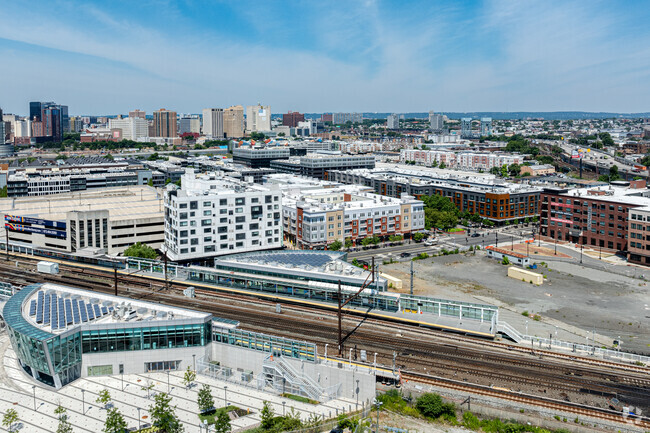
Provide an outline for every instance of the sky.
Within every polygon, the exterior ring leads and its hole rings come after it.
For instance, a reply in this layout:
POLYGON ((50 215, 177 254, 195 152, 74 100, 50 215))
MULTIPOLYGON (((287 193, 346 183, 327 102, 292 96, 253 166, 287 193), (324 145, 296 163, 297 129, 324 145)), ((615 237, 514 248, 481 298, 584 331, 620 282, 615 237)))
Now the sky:
POLYGON ((343 1, 203 0, 1 1, 0 6, 0 84, 0 106, 6 112, 27 115, 29 100, 54 101, 69 106, 70 114, 116 114, 139 108, 149 112, 163 107, 182 113, 199 113, 202 108, 257 104, 270 105, 272 113, 291 111, 310 112, 354 111, 363 112, 574 111, 646 112, 650 110, 650 12, 647 1, 552 0, 416 1, 347 0, 343 1))

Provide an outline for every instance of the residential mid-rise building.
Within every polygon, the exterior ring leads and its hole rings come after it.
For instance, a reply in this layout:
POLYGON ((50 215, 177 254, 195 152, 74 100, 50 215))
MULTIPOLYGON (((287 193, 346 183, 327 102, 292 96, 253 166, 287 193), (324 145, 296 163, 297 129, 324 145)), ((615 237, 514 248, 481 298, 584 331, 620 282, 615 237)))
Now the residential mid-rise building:
POLYGON ((282 122, 283 126, 294 127, 294 128, 298 126, 299 122, 301 122, 305 120, 304 114, 298 112, 294 112, 290 111, 287 113, 282 115, 282 122))
POLYGON ((282 248, 281 204, 281 196, 280 189, 272 186, 268 187, 246 181, 241 181, 215 173, 196 174, 193 169, 187 169, 181 180, 181 189, 171 184, 165 194, 165 249, 169 258, 174 261, 184 262, 191 261, 206 261, 217 256, 237 253, 282 248))
POLYGON ((482 117, 480 123, 480 135, 486 137, 492 135, 492 118, 486 117, 482 117))
POLYGON ((177 128, 177 112, 162 108, 153 112, 153 137, 178 137, 177 128))
POLYGON ((190 115, 188 116, 182 116, 179 121, 179 133, 180 135, 188 133, 191 134, 201 134, 201 119, 196 115, 190 115))
POLYGON ((258 132, 271 131, 271 111, 270 106, 263 106, 258 104, 253 106, 247 106, 246 111, 246 132, 258 132))
POLYGON ((223 109, 219 108, 207 108, 202 110, 203 124, 203 135, 210 138, 217 139, 222 139, 224 135, 224 113, 223 109))
POLYGON ((108 129, 118 129, 122 131, 121 138, 125 140, 131 140, 135 141, 139 138, 148 136, 148 123, 146 119, 139 117, 129 117, 125 118, 121 118, 109 119, 108 124, 108 129))
POLYGON ((244 110, 241 105, 237 105, 225 109, 223 114, 224 134, 226 138, 240 138, 244 136, 244 110))
POLYGON ((650 266, 650 200, 647 205, 640 207, 630 208, 628 222, 628 261, 634 263, 650 266))
POLYGON ((344 186, 320 189, 298 190, 286 190, 283 194, 283 227, 286 239, 297 245, 300 249, 321 249, 336 241, 344 242, 347 238, 357 244, 364 238, 376 236, 385 241, 390 235, 401 235, 409 238, 413 233, 424 229, 424 207, 422 202, 405 194, 399 198, 386 197, 373 193, 364 191, 361 186, 344 186))
POLYGON ((389 114, 387 118, 387 129, 399 129, 399 115, 397 114, 389 114))
POLYGON ((83 129, 83 119, 79 117, 70 117, 69 121, 70 123, 70 130, 71 132, 80 133, 83 129))
POLYGON ((523 155, 505 153, 489 152, 457 152, 445 150, 430 150, 408 149, 400 149, 400 158, 402 162, 414 162, 421 165, 428 166, 440 166, 441 162, 448 168, 454 168, 477 171, 488 171, 494 167, 501 167, 505 165, 517 164, 521 165, 524 161, 523 155))
POLYGON ((539 200, 541 189, 522 184, 503 182, 489 175, 476 176, 458 175, 434 171, 430 169, 415 170, 390 167, 372 170, 364 169, 341 171, 334 170, 329 173, 329 180, 346 184, 354 184, 372 188, 375 193, 398 198, 404 193, 419 198, 436 194, 448 197, 457 207, 462 212, 466 211, 475 214, 501 225, 507 221, 531 219, 539 216, 539 200))
POLYGON ((548 240, 573 243, 603 250, 628 253, 632 258, 632 262, 647 264, 645 257, 641 252, 648 243, 643 232, 645 227, 644 220, 639 221, 639 216, 643 216, 645 212, 643 208, 650 206, 650 191, 643 180, 635 181, 613 181, 610 185, 590 188, 567 189, 556 187, 543 189, 541 196, 540 219, 540 234, 548 240), (632 219, 631 214, 636 216, 632 219))
POLYGON ((444 127, 443 115, 439 114, 435 114, 432 110, 429 113, 429 119, 430 129, 435 132, 439 132, 443 131, 444 127))

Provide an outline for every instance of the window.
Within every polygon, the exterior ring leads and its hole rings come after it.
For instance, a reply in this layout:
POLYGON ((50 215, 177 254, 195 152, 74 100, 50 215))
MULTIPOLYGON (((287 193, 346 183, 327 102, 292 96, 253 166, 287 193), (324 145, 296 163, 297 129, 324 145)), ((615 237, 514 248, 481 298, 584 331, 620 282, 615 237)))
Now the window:
POLYGON ((226 206, 227 204, 227 199, 220 199, 219 203, 221 207, 222 206, 226 206))
POLYGON ((236 216, 235 222, 237 223, 241 223, 245 222, 245 216, 238 216, 237 218, 236 216))
POLYGON ((245 205, 245 198, 243 197, 239 197, 235 199, 235 205, 245 205))

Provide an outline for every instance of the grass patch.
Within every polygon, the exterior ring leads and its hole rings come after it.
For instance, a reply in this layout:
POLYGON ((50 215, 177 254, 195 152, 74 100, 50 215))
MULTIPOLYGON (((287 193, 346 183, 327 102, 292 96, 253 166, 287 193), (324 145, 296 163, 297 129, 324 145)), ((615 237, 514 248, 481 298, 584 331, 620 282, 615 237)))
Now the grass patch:
POLYGON ((198 415, 201 423, 203 423, 206 419, 208 424, 213 425, 220 412, 225 412, 227 413, 233 411, 237 411, 238 415, 242 415, 242 411, 244 415, 248 412, 244 410, 232 405, 228 406, 223 408, 219 408, 211 412, 203 414, 198 415))
POLYGON ((300 402, 314 405, 318 405, 320 402, 309 398, 292 394, 288 393, 283 393, 282 396, 289 399, 300 402))

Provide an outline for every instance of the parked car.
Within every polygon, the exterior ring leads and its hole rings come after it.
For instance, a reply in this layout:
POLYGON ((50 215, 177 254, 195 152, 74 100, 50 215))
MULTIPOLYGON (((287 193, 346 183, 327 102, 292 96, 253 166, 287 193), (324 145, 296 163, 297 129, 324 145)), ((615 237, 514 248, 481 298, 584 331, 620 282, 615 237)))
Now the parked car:
POLYGON ((405 257, 409 257, 412 255, 408 252, 402 252, 400 255, 400 257, 405 258, 405 257))

